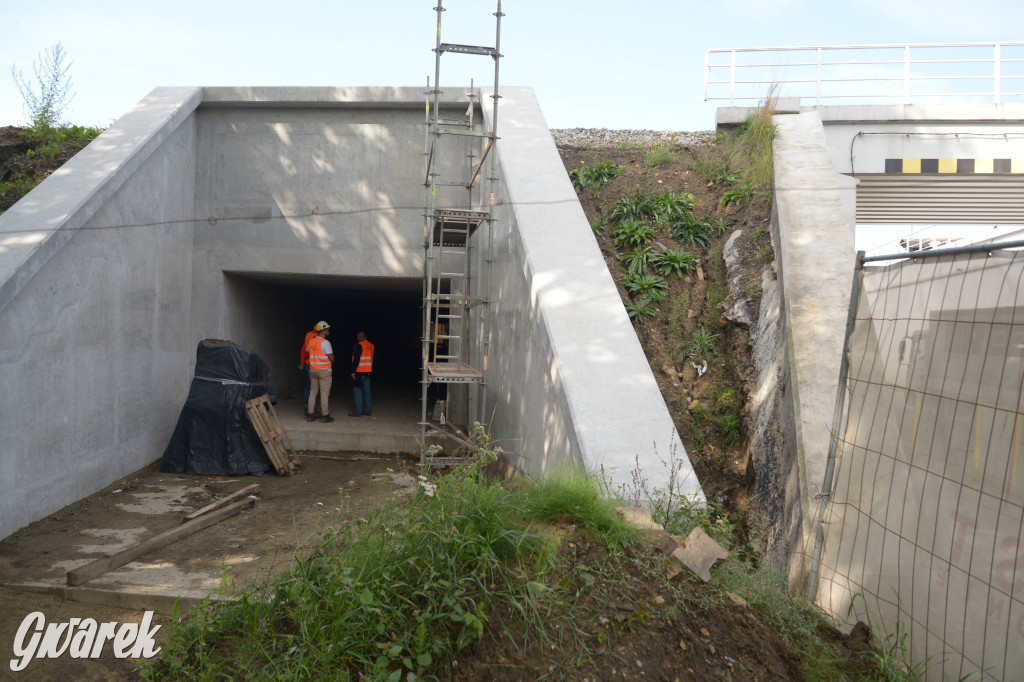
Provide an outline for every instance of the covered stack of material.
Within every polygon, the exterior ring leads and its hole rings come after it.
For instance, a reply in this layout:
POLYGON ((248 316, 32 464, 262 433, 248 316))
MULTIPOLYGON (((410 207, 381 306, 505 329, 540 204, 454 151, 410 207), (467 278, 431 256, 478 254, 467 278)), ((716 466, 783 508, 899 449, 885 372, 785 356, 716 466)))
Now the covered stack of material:
POLYGON ((256 354, 229 342, 213 342, 204 340, 198 344, 195 376, 172 437, 163 455, 161 471, 171 473, 219 474, 223 475, 262 474, 271 470, 272 466, 246 412, 245 402, 268 392, 269 365, 256 354))

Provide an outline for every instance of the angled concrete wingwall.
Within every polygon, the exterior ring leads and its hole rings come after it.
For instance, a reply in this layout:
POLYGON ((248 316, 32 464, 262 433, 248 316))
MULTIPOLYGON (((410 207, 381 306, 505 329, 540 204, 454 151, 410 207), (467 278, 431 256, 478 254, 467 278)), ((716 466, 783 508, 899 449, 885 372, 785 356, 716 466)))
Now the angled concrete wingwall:
POLYGON ((192 231, 195 133, 193 111, 200 98, 197 89, 173 89, 156 92, 0 217, 0 414, 0 537, 79 499, 150 462, 162 452, 188 386, 193 340, 190 333, 192 231))
POLYGON ((843 205, 841 185, 833 169, 820 116, 815 112, 774 116, 777 132, 774 142, 775 194, 772 227, 777 282, 766 280, 757 333, 753 345, 757 379, 752 407, 755 425, 751 438, 757 492, 752 503, 752 526, 766 562, 788 577, 791 589, 801 589, 807 578, 819 492, 824 482, 854 266, 853 219, 843 205))
MULTIPOLYGON (((0 537, 81 498, 161 456, 188 390, 196 343, 206 337, 231 338, 263 355, 277 377, 295 377, 297 341, 312 322, 295 297, 324 280, 369 297, 380 289, 420 298, 423 261, 424 150, 423 95, 419 88, 160 88, 0 219, 0 417, 0 537)), ((524 471, 541 475, 564 461, 577 461, 626 483, 636 459, 655 486, 668 475, 660 461, 674 453, 684 462, 685 490, 699 500, 703 498, 661 396, 566 176, 530 88, 503 89, 494 181, 497 198, 492 305, 477 313, 491 315, 487 401, 493 433, 524 471)), ((452 180, 483 152, 479 137, 449 144, 436 167, 452 180)), ((461 208, 480 205, 480 193, 445 187, 436 199, 461 208)), ((418 356, 419 319, 406 321, 394 332, 413 341, 393 350, 418 356)), ((467 92, 450 88, 441 104, 465 110, 467 92)), ((476 338, 477 361, 482 365, 483 339, 476 338)), ((489 115, 489 98, 476 111, 489 115)))
MULTIPOLYGON (((495 432, 505 449, 525 455, 520 467, 541 474, 570 452, 591 469, 602 469, 617 484, 629 482, 635 466, 655 486, 662 486, 668 474, 666 463, 674 454, 681 463, 682 492, 703 503, 702 493, 649 366, 560 159, 532 90, 528 88, 502 89, 498 134, 499 182, 494 283, 497 305, 493 317, 489 394, 495 432)), ((489 120, 492 99, 484 93, 485 120, 489 120)))

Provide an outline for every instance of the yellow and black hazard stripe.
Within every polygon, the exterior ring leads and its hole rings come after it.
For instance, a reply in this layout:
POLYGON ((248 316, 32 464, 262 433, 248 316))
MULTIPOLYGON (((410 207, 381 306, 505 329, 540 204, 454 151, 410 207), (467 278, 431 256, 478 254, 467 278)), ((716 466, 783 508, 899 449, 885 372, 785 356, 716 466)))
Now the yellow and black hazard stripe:
POLYGON ((906 158, 902 159, 885 159, 885 174, 1024 174, 1024 159, 999 159, 989 158, 985 159, 935 158, 906 158))

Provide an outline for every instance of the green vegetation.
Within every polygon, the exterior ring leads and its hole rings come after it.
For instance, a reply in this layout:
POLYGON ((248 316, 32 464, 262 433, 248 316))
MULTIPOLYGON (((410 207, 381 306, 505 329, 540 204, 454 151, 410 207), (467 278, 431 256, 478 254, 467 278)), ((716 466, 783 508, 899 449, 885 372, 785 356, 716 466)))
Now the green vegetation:
POLYGON ((675 348, 679 342, 680 337, 684 331, 684 327, 690 303, 690 295, 689 291, 684 291, 672 300, 670 309, 669 318, 668 343, 670 348, 675 348))
POLYGON ((643 297, 635 301, 625 303, 625 307, 628 314, 629 318, 638 324, 642 324, 649 319, 656 317, 658 313, 658 309, 655 303, 649 299, 643 297))
POLYGON ((719 304, 726 298, 726 290, 724 286, 713 281, 708 287, 706 300, 708 309, 713 311, 717 309, 719 304))
POLYGON ((686 273, 695 272, 700 259, 694 254, 680 249, 671 249, 653 255, 650 262, 651 267, 660 274, 666 276, 673 275, 682 278, 686 273))
POLYGON ((611 231, 611 235, 617 245, 633 249, 643 246, 653 241, 655 234, 653 229, 641 220, 635 219, 628 219, 623 221, 611 231))
POLYGON ((0 183, 0 197, 10 196, 20 198, 29 192, 46 177, 42 169, 45 165, 50 164, 61 155, 65 147, 79 148, 89 143, 103 131, 99 129, 79 126, 66 126, 54 128, 43 127, 39 128, 33 127, 25 130, 25 142, 31 147, 26 151, 22 170, 6 181, 0 183))
POLYGON ((645 247, 621 254, 621 258, 620 262, 630 275, 639 275, 647 272, 652 259, 655 256, 656 252, 653 246, 645 246, 645 247))
POLYGON ((66 54, 60 42, 45 50, 33 64, 34 80, 28 78, 12 64, 10 73, 21 96, 30 127, 23 132, 25 143, 29 146, 23 158, 18 157, 15 165, 6 169, 7 180, 0 182, 0 196, 5 199, 5 205, 9 205, 26 194, 42 181, 62 156, 68 156, 91 141, 103 131, 97 128, 70 125, 64 121, 64 114, 74 95, 69 74, 71 63, 66 63, 66 54))
POLYGON ((672 190, 659 195, 646 195, 638 189, 632 195, 621 198, 616 204, 611 213, 611 218, 620 222, 635 220, 653 220, 656 225, 663 226, 667 225, 674 221, 687 219, 694 207, 695 201, 693 195, 689 194, 676 195, 672 190))
MULTIPOLYGON (((924 678, 925 666, 910 667, 901 636, 895 636, 883 652, 873 652, 858 661, 845 656, 836 643, 833 626, 811 602, 802 596, 789 596, 785 575, 757 560, 755 548, 738 539, 742 534, 721 498, 710 498, 705 505, 697 505, 680 493, 681 476, 670 476, 665 487, 652 489, 641 472, 635 470, 633 486, 627 491, 633 502, 642 502, 650 507, 655 521, 662 524, 668 533, 685 537, 698 525, 714 540, 730 551, 730 556, 711 570, 712 578, 708 593, 694 596, 691 608, 695 613, 708 612, 720 604, 741 598, 756 617, 778 633, 789 649, 801 655, 800 670, 805 678, 813 682, 831 682, 835 680, 910 681, 924 678)), ((720 386, 716 393, 715 404, 711 410, 698 403, 691 405, 690 412, 697 415, 694 422, 703 421, 703 429, 716 427, 716 421, 730 430, 733 418, 738 418, 738 403, 734 394, 720 386)), ((671 473, 680 471, 678 453, 672 453, 663 464, 671 473)))
POLYGON ((678 221, 673 224, 671 230, 671 236, 675 239, 691 247, 698 248, 702 250, 706 250, 710 244, 711 239, 708 233, 708 223, 707 219, 696 218, 692 216, 689 216, 684 219, 678 221))
POLYGON ((64 64, 66 55, 60 41, 40 54, 38 62, 33 62, 34 84, 12 65, 11 74, 21 95, 33 129, 37 132, 64 126, 63 115, 75 94, 71 92, 72 83, 68 74, 72 63, 64 64))
POLYGON ((718 219, 706 222, 706 228, 709 233, 715 236, 722 236, 730 227, 736 223, 736 218, 718 218, 718 219))
POLYGON ((694 330, 691 334, 689 338, 680 345, 679 350, 683 357, 691 357, 695 358, 699 361, 705 359, 712 354, 717 355, 717 347, 721 337, 719 334, 715 334, 702 327, 694 330))
POLYGON ((656 275, 648 274, 628 274, 623 277, 623 284, 628 292, 632 295, 641 296, 645 297, 655 303, 659 302, 664 298, 667 287, 667 283, 664 278, 656 275))
POLYGON ((621 173, 621 167, 609 161, 597 162, 592 166, 583 166, 568 173, 577 193, 587 190, 596 190, 601 188, 621 173))
POLYGON ((725 191, 718 208, 723 211, 732 202, 742 203, 757 198, 770 198, 774 185, 774 174, 772 152, 772 143, 777 131, 773 120, 776 98, 774 92, 770 92, 764 105, 734 132, 720 134, 714 144, 697 150, 689 166, 709 183, 729 187, 741 183, 738 189, 725 191))
POLYGON ((689 164, 689 168, 695 172, 707 182, 712 184, 728 186, 737 182, 740 178, 739 172, 732 169, 734 160, 741 149, 734 134, 720 133, 713 144, 697 148, 689 164))
POLYGON ((775 257, 774 249, 769 245, 759 251, 759 256, 764 263, 770 263, 774 261, 775 257))
POLYGON ((631 220, 638 220, 642 221, 646 219, 654 216, 654 203, 651 197, 637 190, 633 195, 627 196, 622 198, 617 202, 610 215, 611 219, 621 222, 631 220))
POLYGON ((691 194, 676 195, 673 191, 668 191, 662 194, 652 197, 651 202, 652 217, 656 224, 663 226, 668 225, 676 221, 688 219, 695 205, 695 197, 691 194))
POLYGON ((644 156, 645 164, 649 167, 656 167, 670 162, 674 160, 675 154, 671 145, 658 145, 645 152, 644 156))
MULTIPOLYGON (((508 488, 480 474, 495 457, 478 425, 475 436, 484 447, 473 464, 436 479, 421 478, 419 492, 411 499, 392 499, 368 515, 365 521, 323 530, 293 568, 267 584, 248 590, 232 601, 208 601, 174 626, 161 658, 143 667, 143 677, 152 680, 257 678, 261 679, 388 680, 448 678, 453 655, 480 640, 495 611, 503 615, 499 627, 514 627, 526 636, 522 644, 562 645, 579 635, 572 616, 573 592, 566 590, 554 571, 561 539, 539 532, 539 525, 554 520, 573 525, 569 532, 587 533, 611 553, 619 553, 638 536, 616 516, 613 502, 599 494, 594 481, 578 469, 552 473, 541 482, 508 488)), ((601 591, 593 574, 600 566, 568 568, 583 590, 601 591)))
POLYGON ((724 192, 719 203, 719 210, 725 210, 731 202, 744 203, 750 200, 753 195, 753 187, 745 184, 735 189, 724 192))
POLYGON ((763 191, 771 192, 774 185, 774 175, 772 151, 772 144, 778 128, 773 121, 777 99, 773 88, 766 98, 765 103, 755 114, 741 125, 738 133, 745 153, 745 160, 742 176, 744 183, 763 191))

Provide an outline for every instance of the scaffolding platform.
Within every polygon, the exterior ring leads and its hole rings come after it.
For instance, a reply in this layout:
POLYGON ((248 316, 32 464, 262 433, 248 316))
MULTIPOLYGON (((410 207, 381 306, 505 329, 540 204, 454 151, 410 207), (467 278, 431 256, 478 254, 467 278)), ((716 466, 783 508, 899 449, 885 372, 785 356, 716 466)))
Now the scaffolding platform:
POLYGON ((464 363, 432 362, 427 362, 427 383, 480 383, 483 378, 482 372, 464 363))
POLYGON ((443 209, 436 209, 432 212, 434 217, 433 236, 433 246, 463 247, 467 244, 468 240, 489 216, 487 212, 467 210, 443 209))

